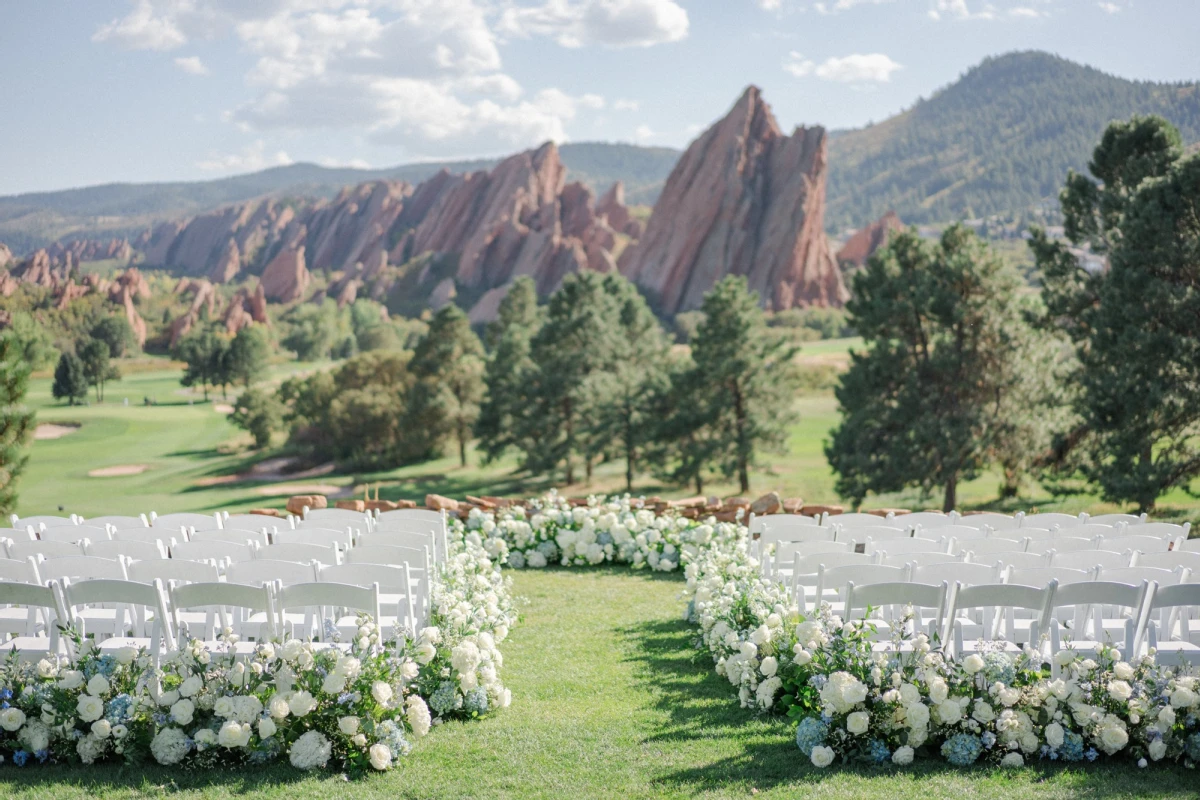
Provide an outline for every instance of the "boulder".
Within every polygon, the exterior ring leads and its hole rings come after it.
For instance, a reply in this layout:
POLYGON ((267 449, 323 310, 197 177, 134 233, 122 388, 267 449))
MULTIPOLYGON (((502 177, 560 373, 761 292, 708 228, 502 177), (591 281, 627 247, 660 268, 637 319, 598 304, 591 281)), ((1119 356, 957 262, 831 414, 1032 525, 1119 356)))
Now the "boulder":
POLYGON ((15 263, 15 259, 9 247, 3 243, 0 243, 0 269, 8 269, 11 265, 15 263))
POLYGON ((339 509, 350 510, 362 513, 366 513, 366 501, 354 499, 352 500, 339 500, 335 502, 335 508, 339 509))
POLYGON ((806 516, 818 516, 822 514, 826 514, 835 515, 844 513, 844 507, 839 505, 808 504, 801 507, 800 513, 806 516))
POLYGON ((772 491, 756 499, 750 506, 750 511, 756 515, 765 515, 778 513, 782 507, 782 500, 777 492, 772 491))
POLYGON ((311 510, 328 508, 328 503, 327 498, 322 495, 308 494, 310 495, 296 495, 288 499, 286 506, 287 511, 292 514, 297 516, 302 515, 305 507, 311 510))
POLYGON ((800 514, 804 504, 803 498, 785 498, 782 502, 783 512, 789 514, 800 514))
POLYGON ((892 232, 903 230, 904 226, 894 211, 889 211, 881 218, 854 233, 837 252, 836 259, 843 269, 860 267, 864 266, 871 255, 884 245, 892 232))
POLYGON ((247 513, 254 515, 259 515, 279 518, 284 516, 279 510, 267 508, 255 508, 249 510, 247 513))
POLYGON ((827 137, 823 127, 798 128, 789 136, 783 133, 757 87, 750 86, 724 118, 712 126, 685 151, 666 182, 640 241, 622 252, 619 270, 656 299, 661 312, 670 315, 698 308, 705 294, 727 274, 743 275, 766 308, 776 311, 806 305, 841 306, 849 297, 824 231, 827 137))
POLYGON ((426 508, 451 512, 457 512, 460 506, 459 501, 436 494, 428 494, 425 499, 425 504, 426 508))

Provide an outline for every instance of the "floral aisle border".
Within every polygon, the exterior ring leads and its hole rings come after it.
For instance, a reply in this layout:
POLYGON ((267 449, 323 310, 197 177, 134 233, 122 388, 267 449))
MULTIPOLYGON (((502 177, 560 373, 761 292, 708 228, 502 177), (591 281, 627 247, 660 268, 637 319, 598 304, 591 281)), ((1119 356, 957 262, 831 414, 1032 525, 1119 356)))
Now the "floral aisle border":
POLYGON ((357 634, 346 648, 317 647, 299 639, 259 644, 250 658, 235 659, 231 635, 214 653, 195 640, 155 668, 148 652, 130 647, 104 654, 73 633, 77 663, 49 658, 23 665, 14 654, 0 668, 0 753, 15 764, 118 761, 204 768, 286 759, 299 769, 337 767, 352 773, 387 769, 411 750, 411 743, 443 720, 477 717, 510 704, 511 694, 498 677, 503 661, 498 648, 516 619, 508 583, 501 574, 496 543, 458 527, 450 537, 449 555, 432 594, 431 626, 399 641, 383 642, 374 619, 359 617, 357 634))
POLYGON ((763 578, 758 561, 750 554, 748 530, 740 524, 689 520, 670 512, 658 516, 626 498, 591 498, 586 506, 572 505, 552 494, 525 507, 492 512, 472 511, 462 526, 485 537, 512 567, 576 566, 614 562, 663 571, 685 568, 687 618, 699 627, 698 646, 710 650, 717 673, 730 681, 743 705, 797 720, 796 741, 801 753, 819 768, 850 760, 907 765, 919 755, 939 757, 958 767, 984 761, 1014 767, 1034 759, 1073 762, 1122 757, 1145 767, 1154 762, 1200 764, 1200 683, 1194 670, 1158 665, 1152 653, 1132 663, 1120 661, 1117 651, 1105 648, 1090 658, 1066 648, 1054 655, 1059 677, 1053 677, 1035 649, 1013 655, 999 647, 957 661, 949 660, 922 634, 906 642, 912 653, 902 658, 872 651, 869 621, 847 624, 826 609, 806 619, 783 584, 763 578))

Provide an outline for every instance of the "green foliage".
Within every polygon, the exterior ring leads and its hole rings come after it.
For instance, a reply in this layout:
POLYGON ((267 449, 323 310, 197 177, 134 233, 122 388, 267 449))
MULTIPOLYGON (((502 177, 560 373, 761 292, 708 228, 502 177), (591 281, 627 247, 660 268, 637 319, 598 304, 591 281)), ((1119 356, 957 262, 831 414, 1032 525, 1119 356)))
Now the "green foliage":
POLYGON ((701 492, 705 475, 712 472, 736 478, 742 493, 750 491, 749 468, 758 463, 761 454, 785 449, 787 427, 794 419, 791 402, 798 384, 792 360, 796 351, 768 332, 757 294, 750 291, 743 276, 726 276, 705 297, 701 308, 705 318, 696 331, 692 348, 692 366, 676 372, 660 441, 672 443, 674 452, 667 457, 670 478, 681 483, 694 482, 701 492))
POLYGON ((703 320, 703 314, 700 310, 679 312, 671 322, 676 341, 682 344, 688 344, 694 336, 700 324, 703 320))
POLYGON ((485 462, 493 462, 502 456, 508 449, 521 446, 519 438, 526 431, 537 434, 537 429, 522 421, 531 406, 529 391, 535 366, 531 356, 532 340, 541 323, 535 284, 531 278, 524 276, 515 280, 500 304, 497 319, 488 325, 485 337, 490 351, 484 374, 486 393, 480 405, 480 413, 475 427, 479 449, 483 452, 485 462))
POLYGON ((283 347, 296 353, 297 360, 312 361, 333 356, 334 345, 342 345, 344 350, 347 337, 351 335, 347 319, 343 318, 333 300, 327 299, 320 304, 307 303, 296 306, 283 317, 286 333, 282 341, 283 347))
POLYGON ((52 397, 57 400, 66 399, 71 406, 86 400, 89 384, 83 363, 78 356, 70 352, 65 352, 60 357, 55 369, 52 390, 52 397))
POLYGON ((1098 132, 1113 119, 1123 119, 1135 114, 1161 114, 1181 129, 1187 142, 1200 141, 1200 91, 1196 84, 1171 84, 1129 81, 1041 52, 1021 52, 988 58, 950 85, 900 115, 863 129, 833 134, 829 149, 829 207, 825 218, 831 230, 859 227, 893 209, 908 223, 935 222, 1024 210, 1053 198, 1068 170, 1084 168, 1098 132))
POLYGON ((108 315, 97 321, 90 331, 90 338, 103 342, 109 347, 110 358, 118 358, 136 351, 138 345, 135 332, 124 315, 108 315))
POLYGON ((83 367, 83 373, 89 385, 94 387, 96 394, 97 401, 102 403, 104 396, 104 390, 107 382, 121 379, 121 373, 117 366, 111 363, 111 353, 110 346, 107 342, 97 339, 89 339, 76 348, 83 367))
POLYGON ((1200 406, 1195 401, 1195 388, 1200 380, 1200 338, 1195 323, 1200 307, 1194 288, 1200 283, 1200 156, 1180 158, 1179 134, 1160 118, 1138 118, 1109 126, 1090 164, 1097 180, 1072 174, 1062 194, 1069 242, 1109 254, 1109 270, 1094 274, 1086 273, 1064 244, 1038 234, 1031 243, 1044 277, 1045 326, 1059 326, 1075 341, 1078 363, 1074 404, 1081 424, 1063 429, 1054 454, 1060 476, 1079 474, 1099 488, 1105 500, 1136 503, 1143 511, 1152 508, 1158 498, 1173 487, 1187 487, 1200 473, 1200 406))
POLYGON ((26 449, 35 427, 35 412, 25 404, 25 396, 28 388, 30 365, 23 360, 24 346, 10 332, 0 334, 0 513, 6 516, 13 511, 17 503, 16 484, 28 460, 26 449))
POLYGON ((249 388, 253 382, 261 378, 267 366, 272 349, 270 336, 265 326, 257 324, 251 324, 240 329, 229 344, 227 367, 230 382, 241 383, 245 388, 249 388))
POLYGON ((186 387, 201 386, 204 396, 208 401, 208 388, 220 386, 224 389, 231 381, 229 366, 230 341, 223 333, 223 326, 199 322, 191 331, 181 338, 172 354, 175 359, 185 362, 185 369, 179 383, 186 387))
POLYGON ((229 418, 234 425, 248 432, 253 436, 256 448, 260 449, 269 446, 272 432, 282 429, 286 408, 273 391, 260 388, 249 388, 239 397, 229 418))
POLYGON ((483 376, 485 364, 483 346, 471 327, 466 314, 454 304, 448 304, 438 311, 431 322, 427 333, 417 346, 409 367, 416 380, 406 412, 406 419, 414 432, 421 432, 427 439, 429 453, 438 452, 446 439, 453 438, 457 443, 461 467, 467 465, 466 449, 480 411, 480 403, 484 394, 483 376))
POLYGON ((38 323, 30 313, 25 311, 12 312, 9 329, 22 349, 22 358, 35 371, 47 368, 56 362, 58 355, 51 332, 44 326, 38 323))
POLYGON ((770 315, 768 321, 769 327, 793 331, 801 331, 812 334, 801 338, 801 340, 813 340, 843 338, 854 335, 847 321, 846 312, 842 309, 813 306, 804 308, 793 308, 770 315))
POLYGON ((980 239, 960 224, 947 229, 937 244, 920 239, 915 229, 895 234, 854 279, 854 297, 848 305, 852 324, 870 346, 865 352, 852 352, 852 364, 836 394, 844 418, 826 445, 826 456, 837 475, 837 491, 859 505, 869 492, 882 493, 917 485, 925 493, 944 486, 944 509, 956 508, 958 482, 974 478, 989 462, 1008 430, 1005 411, 1015 404, 1005 399, 1022 378, 1016 369, 1028 332, 1015 304, 1020 278, 995 257, 980 239))

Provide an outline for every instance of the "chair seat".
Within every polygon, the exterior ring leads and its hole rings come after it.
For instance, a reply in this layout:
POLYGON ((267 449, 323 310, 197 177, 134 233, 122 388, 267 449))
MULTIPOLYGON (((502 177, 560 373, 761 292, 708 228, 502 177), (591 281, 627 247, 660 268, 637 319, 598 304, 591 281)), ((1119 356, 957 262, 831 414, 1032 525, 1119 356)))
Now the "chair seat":
POLYGON ((16 636, 0 644, 0 653, 5 659, 10 651, 14 650, 18 651, 19 660, 25 662, 37 662, 52 652, 51 647, 51 641, 49 637, 35 636, 16 636))
POLYGON ((1200 646, 1186 641, 1171 641, 1163 642, 1159 641, 1156 645, 1157 649, 1156 660, 1159 664, 1179 666, 1200 664, 1200 646))
POLYGON ((140 650, 144 648, 149 650, 152 645, 152 639, 148 637, 123 637, 115 636, 104 640, 98 644, 97 649, 103 653, 113 652, 125 647, 132 647, 140 650))

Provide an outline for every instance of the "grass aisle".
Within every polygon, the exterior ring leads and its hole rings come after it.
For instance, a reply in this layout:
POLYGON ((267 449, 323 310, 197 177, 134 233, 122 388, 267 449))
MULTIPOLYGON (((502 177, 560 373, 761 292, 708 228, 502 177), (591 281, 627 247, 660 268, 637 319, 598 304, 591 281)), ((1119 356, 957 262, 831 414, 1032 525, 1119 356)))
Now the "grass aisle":
POLYGON ((818 771, 806 765, 791 741, 792 725, 739 709, 729 684, 715 676, 707 659, 693 660, 691 627, 679 620, 679 576, 656 576, 615 568, 577 571, 515 572, 515 594, 525 599, 522 622, 502 648, 505 658, 504 677, 513 692, 513 707, 483 721, 451 724, 435 729, 394 772, 348 784, 339 776, 302 776, 288 766, 204 773, 185 773, 153 767, 0 768, 0 790, 9 796, 36 798, 139 797, 353 798, 715 798, 756 796, 760 798, 1055 798, 1198 797, 1200 774, 1182 769, 1137 770, 1128 764, 1071 769, 1034 767, 1010 772, 990 769, 958 770, 931 763, 907 770, 861 767, 818 771))

